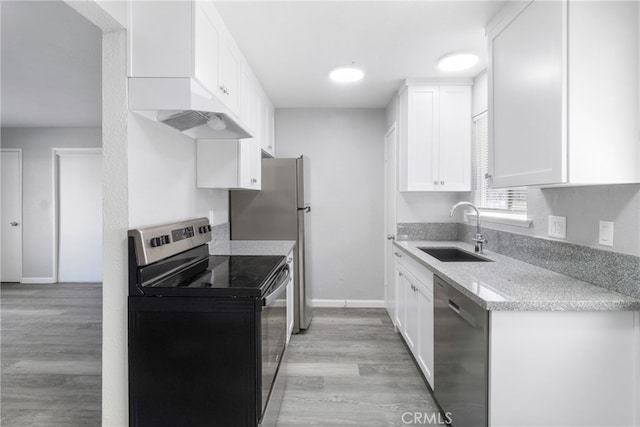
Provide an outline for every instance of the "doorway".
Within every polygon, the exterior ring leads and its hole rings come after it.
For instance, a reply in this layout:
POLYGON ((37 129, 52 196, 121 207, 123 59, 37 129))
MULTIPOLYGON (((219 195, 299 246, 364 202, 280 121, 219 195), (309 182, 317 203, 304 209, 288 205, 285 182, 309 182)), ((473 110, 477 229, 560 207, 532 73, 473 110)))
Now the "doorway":
POLYGON ((102 157, 100 149, 54 149, 54 173, 57 208, 54 213, 56 219, 54 223, 57 245, 56 251, 57 281, 67 283, 74 282, 97 283, 102 281, 102 157))
POLYGON ((1 232, 2 237, 1 241, 0 282, 20 282, 22 277, 22 151, 18 149, 3 149, 0 151, 1 161, 0 169, 1 175, 1 232))

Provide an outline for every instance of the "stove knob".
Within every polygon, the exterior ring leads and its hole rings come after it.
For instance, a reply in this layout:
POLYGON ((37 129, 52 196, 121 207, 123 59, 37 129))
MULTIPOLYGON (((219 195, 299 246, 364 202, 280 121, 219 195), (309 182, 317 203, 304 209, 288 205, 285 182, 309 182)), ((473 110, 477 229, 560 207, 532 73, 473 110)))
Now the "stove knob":
POLYGON ((164 235, 162 236, 161 237, 161 243, 162 245, 171 243, 170 239, 168 235, 164 235))
POLYGON ((157 247, 162 245, 162 241, 161 238, 157 237, 150 239, 150 243, 151 247, 157 247))
POLYGON ((212 231, 212 229, 211 225, 207 225, 206 228, 207 226, 207 231, 210 232, 212 231))

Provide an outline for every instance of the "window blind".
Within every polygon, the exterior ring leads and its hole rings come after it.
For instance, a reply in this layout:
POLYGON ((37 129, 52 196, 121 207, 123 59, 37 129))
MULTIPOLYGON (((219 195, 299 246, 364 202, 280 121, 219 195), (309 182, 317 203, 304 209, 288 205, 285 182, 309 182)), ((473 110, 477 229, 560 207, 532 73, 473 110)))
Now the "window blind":
POLYGON ((488 117, 487 113, 483 113, 474 118, 474 139, 476 151, 475 160, 474 199, 474 204, 479 208, 506 211, 510 211, 514 213, 526 213, 527 207, 526 189, 521 188, 507 189, 489 189, 488 170, 488 117))

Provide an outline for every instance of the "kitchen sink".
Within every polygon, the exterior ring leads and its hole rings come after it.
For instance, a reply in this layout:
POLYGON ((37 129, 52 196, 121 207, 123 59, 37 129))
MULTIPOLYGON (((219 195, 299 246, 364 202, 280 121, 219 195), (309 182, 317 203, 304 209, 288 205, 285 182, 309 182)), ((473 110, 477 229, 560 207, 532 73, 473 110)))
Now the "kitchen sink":
POLYGON ((419 247, 416 248, 426 253, 443 262, 494 262, 491 260, 457 248, 437 247, 419 247))

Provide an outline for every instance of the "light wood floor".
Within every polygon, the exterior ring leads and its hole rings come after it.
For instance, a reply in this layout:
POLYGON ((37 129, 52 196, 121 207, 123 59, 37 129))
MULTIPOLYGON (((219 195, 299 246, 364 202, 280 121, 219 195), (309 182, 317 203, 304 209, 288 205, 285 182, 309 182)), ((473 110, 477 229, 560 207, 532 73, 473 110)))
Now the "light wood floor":
POLYGON ((438 409, 418 369, 384 309, 315 309, 311 327, 305 333, 292 336, 287 352, 287 387, 278 422, 278 427, 329 426, 364 426, 368 427, 389 426, 407 426, 414 413, 425 414, 438 414, 438 409))
POLYGON ((0 349, 1 367, 0 390, 0 424, 4 427, 75 427, 101 426, 101 358, 102 336, 102 288, 100 284, 54 284, 40 285, 3 283, 0 288, 0 349))
MULTIPOLYGON (((19 285, 3 283, 0 288, 0 358, 1 362, 0 395, 0 424, 4 427, 82 427, 99 426, 101 418, 101 362, 102 292, 100 284, 19 285)), ((384 309, 316 309, 310 329, 292 337, 287 353, 287 388, 278 423, 279 427, 365 426, 370 427, 407 425, 402 418, 405 413, 433 414, 437 408, 420 374, 384 309)))

